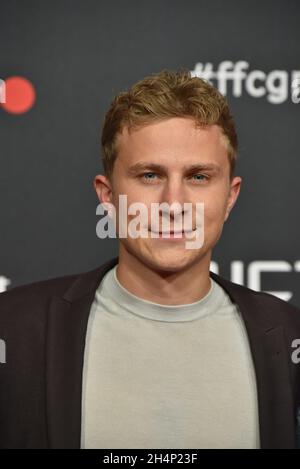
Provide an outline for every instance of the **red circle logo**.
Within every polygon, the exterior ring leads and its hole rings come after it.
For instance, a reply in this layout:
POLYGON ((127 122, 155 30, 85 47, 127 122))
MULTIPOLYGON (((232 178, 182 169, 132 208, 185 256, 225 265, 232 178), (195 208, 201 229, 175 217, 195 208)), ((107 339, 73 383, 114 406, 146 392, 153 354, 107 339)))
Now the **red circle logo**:
POLYGON ((23 77, 18 76, 14 76, 9 78, 5 80, 5 102, 1 103, 2 108, 8 112, 14 114, 20 114, 25 113, 31 109, 34 104, 36 99, 36 95, 34 87, 30 81, 23 77))

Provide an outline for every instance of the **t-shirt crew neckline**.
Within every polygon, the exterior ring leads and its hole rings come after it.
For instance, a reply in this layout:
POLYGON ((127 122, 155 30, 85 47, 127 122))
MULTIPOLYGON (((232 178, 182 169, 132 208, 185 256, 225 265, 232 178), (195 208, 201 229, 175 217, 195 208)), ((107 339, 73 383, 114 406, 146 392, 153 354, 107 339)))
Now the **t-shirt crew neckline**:
POLYGON ((224 293, 222 288, 210 277, 211 288, 204 297, 197 301, 192 303, 180 305, 166 305, 157 303, 138 297, 127 290, 119 281, 117 277, 117 264, 113 268, 108 271, 101 283, 103 294, 112 300, 127 311, 140 317, 152 320, 170 322, 183 322, 198 319, 206 316, 218 310, 224 300, 224 293))

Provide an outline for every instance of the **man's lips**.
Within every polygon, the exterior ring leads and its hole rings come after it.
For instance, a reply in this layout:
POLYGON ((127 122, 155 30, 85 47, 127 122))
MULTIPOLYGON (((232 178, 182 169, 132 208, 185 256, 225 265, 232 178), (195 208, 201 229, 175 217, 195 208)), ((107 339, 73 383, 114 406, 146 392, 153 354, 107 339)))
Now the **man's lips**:
POLYGON ((196 228, 192 228, 194 229, 186 230, 179 230, 161 231, 153 230, 149 229, 149 231, 153 231, 152 232, 161 234, 164 233, 168 233, 170 232, 172 234, 177 233, 190 232, 195 231, 196 228))
POLYGON ((168 234, 172 235, 177 234, 182 234, 191 233, 196 230, 194 229, 190 230, 186 230, 172 231, 174 230, 166 231, 161 231, 149 230, 150 232, 161 235, 164 234, 168 234))

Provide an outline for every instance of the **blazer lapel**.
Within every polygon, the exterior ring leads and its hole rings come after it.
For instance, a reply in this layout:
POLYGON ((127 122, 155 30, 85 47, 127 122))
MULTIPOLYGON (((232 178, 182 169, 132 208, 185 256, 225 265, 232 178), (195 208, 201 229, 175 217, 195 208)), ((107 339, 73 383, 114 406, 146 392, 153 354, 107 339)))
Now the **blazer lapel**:
MULTIPOLYGON (((105 274, 119 262, 117 256, 96 269, 78 276, 62 297, 54 296, 49 307, 47 330, 46 359, 46 405, 49 448, 80 448, 81 422, 82 377, 86 329, 91 306, 98 286, 105 274)), ((296 446, 292 388, 290 384, 287 350, 281 324, 273 324, 272 313, 261 297, 250 294, 238 285, 210 272, 210 276, 223 287, 232 300, 239 308, 246 326, 256 374, 258 401, 261 448, 292 448, 296 446)))
POLYGON ((269 303, 261 296, 248 293, 244 288, 210 272, 211 277, 222 286, 237 306, 243 318, 247 332, 256 374, 261 448, 296 448, 296 432, 294 410, 294 400, 290 377, 288 349, 285 342, 283 329, 281 324, 276 323, 274 311, 270 310, 269 303))
POLYGON ((80 448, 81 424, 82 377, 86 329, 91 306, 95 296, 95 292, 103 276, 118 262, 118 258, 114 258, 93 271, 79 275, 62 297, 53 297, 49 308, 47 328, 46 361, 46 406, 48 429, 48 443, 50 448, 80 448))

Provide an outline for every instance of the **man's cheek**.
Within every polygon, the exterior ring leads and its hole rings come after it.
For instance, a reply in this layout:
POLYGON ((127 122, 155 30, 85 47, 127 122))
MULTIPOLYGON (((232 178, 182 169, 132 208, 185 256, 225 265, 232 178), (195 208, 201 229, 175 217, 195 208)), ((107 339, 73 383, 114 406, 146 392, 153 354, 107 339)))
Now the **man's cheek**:
POLYGON ((215 209, 207 207, 205 208, 204 209, 204 231, 209 230, 217 230, 223 223, 223 211, 220 209, 215 209))

